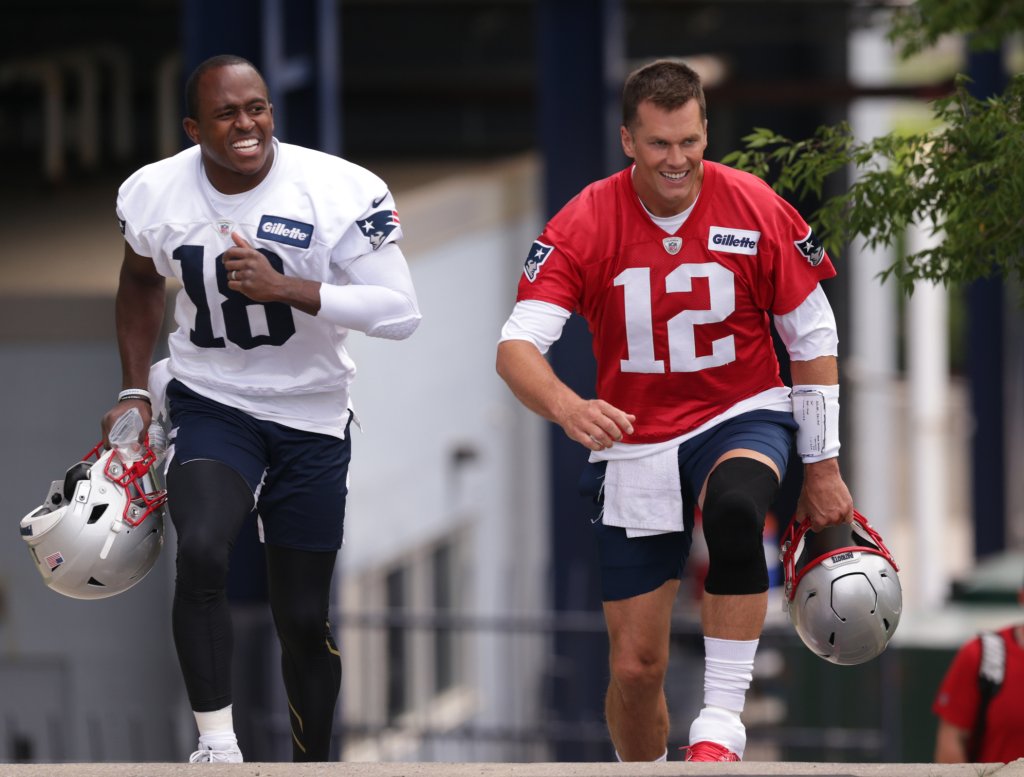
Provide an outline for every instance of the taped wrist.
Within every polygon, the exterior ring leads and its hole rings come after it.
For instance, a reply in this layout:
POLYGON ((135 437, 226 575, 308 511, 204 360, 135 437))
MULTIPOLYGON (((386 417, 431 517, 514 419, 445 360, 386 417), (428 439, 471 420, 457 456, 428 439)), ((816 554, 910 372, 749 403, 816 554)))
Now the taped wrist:
POLYGON ((792 392, 793 413, 798 426, 796 441, 797 451, 804 463, 813 463, 838 456, 840 447, 839 434, 839 385, 794 385, 792 392))

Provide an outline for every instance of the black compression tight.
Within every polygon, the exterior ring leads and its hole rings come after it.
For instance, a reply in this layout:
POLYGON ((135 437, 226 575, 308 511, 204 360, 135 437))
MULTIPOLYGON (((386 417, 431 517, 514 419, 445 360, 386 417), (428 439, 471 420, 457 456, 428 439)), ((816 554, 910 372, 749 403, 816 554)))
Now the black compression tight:
MULTIPOLYGON (((225 589, 229 559, 234 540, 252 508, 252 495, 243 479, 226 465, 206 459, 183 464, 173 462, 168 473, 169 507, 178 537, 177 574, 172 620, 175 643, 191 707, 198 712, 217 710, 231 704, 231 616, 225 589)), ((340 688, 341 661, 328 624, 329 597, 336 552, 311 552, 265 545, 271 609, 282 650, 282 669, 293 733, 293 760, 298 761, 325 761, 329 759, 334 709, 340 688)))
POLYGON ((336 552, 312 552, 268 546, 266 550, 271 607, 282 650, 281 664, 288 700, 293 739, 293 761, 325 761, 329 759, 334 711, 340 688, 342 666, 340 655, 332 636, 328 616, 330 584, 336 557, 336 552))
POLYGON ((231 655, 233 647, 230 612, 226 592, 226 582, 231 551, 236 537, 253 507, 253 496, 243 478, 225 464, 209 460, 198 460, 184 464, 172 460, 167 477, 169 511, 177 533, 176 580, 171 626, 191 708, 198 712, 215 711, 231 704, 231 655))

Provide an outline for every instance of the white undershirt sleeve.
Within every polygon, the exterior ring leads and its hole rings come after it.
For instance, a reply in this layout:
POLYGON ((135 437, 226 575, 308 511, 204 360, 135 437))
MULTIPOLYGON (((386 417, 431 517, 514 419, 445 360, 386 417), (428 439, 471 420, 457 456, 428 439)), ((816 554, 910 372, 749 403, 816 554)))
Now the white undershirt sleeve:
POLYGON ((798 361, 808 361, 821 356, 838 356, 838 337, 835 319, 832 309, 824 292, 819 284, 796 309, 786 314, 774 316, 774 323, 791 359, 798 361))
POLYGON ((349 285, 320 284, 320 305, 318 316, 337 325, 363 332, 371 336, 389 339, 405 339, 415 331, 421 319, 418 303, 406 260, 398 245, 392 243, 356 259, 344 269, 349 281, 349 285))
POLYGON ((545 302, 533 300, 526 300, 516 303, 508 320, 502 328, 499 342, 510 340, 525 340, 534 344, 542 354, 546 354, 551 345, 558 340, 571 313, 560 306, 545 302))

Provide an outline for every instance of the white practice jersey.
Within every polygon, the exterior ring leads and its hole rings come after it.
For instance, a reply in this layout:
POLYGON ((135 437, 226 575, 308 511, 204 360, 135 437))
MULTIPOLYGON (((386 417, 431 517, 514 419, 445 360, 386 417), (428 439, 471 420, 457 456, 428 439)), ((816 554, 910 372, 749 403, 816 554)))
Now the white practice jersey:
POLYGON ((169 337, 170 374, 203 395, 261 418, 298 428, 340 436, 343 432, 355 366, 344 348, 348 330, 279 302, 259 303, 230 288, 221 255, 234 245, 230 234, 237 231, 281 273, 333 285, 347 285, 346 267, 353 261, 401 238, 402 232, 392 196, 384 182, 371 172, 336 156, 276 141, 273 169, 256 188, 238 195, 224 195, 213 188, 205 174, 198 145, 140 169, 120 186, 116 209, 126 241, 137 254, 152 258, 158 273, 181 282, 174 313, 176 328, 169 337))

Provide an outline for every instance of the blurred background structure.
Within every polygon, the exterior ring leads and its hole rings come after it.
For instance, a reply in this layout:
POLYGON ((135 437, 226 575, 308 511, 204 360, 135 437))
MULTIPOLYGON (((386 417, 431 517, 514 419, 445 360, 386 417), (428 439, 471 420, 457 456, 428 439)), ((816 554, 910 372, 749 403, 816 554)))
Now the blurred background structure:
MULTIPOLYGON (((353 392, 360 421, 334 616, 345 664, 336 753, 343 760, 563 761, 613 758, 602 719, 606 648, 588 529, 574 486, 586 453, 521 407, 493 372, 494 345, 512 305, 522 260, 544 221, 582 186, 625 165, 618 141, 618 97, 623 77, 633 66, 660 55, 685 58, 705 76, 709 109, 709 159, 720 159, 757 125, 797 138, 845 118, 865 137, 927 122, 927 100, 948 92, 954 72, 972 72, 979 87, 996 91, 1007 73, 1024 70, 1019 39, 989 57, 968 57, 962 40, 952 38, 911 61, 901 61, 886 40, 886 2, 778 0, 447 0, 6 0, 0 72, 0 426, 7 440, 0 475, 7 513, 0 537, 0 762, 179 761, 194 745, 193 725, 177 670, 169 623, 174 553, 168 549, 146 581, 112 600, 67 600, 43 587, 15 525, 43 499, 48 484, 91 448, 121 381, 112 319, 121 249, 114 211, 117 186, 135 168, 181 149, 182 78, 207 55, 231 52, 253 59, 268 78, 279 138, 340 154, 381 174, 394 190, 425 321, 409 342, 349 341, 361 372, 353 392)), ((994 279, 967 289, 920 287, 909 300, 874 276, 888 263, 884 253, 850 245, 826 288, 840 324, 844 417, 842 464, 860 510, 874 522, 901 565, 905 612, 892 647, 869 666, 835 668, 808 653, 784 619, 777 587, 747 709, 750 760, 929 761, 933 745, 932 695, 955 647, 979 628, 1009 622, 1024 566, 1024 325, 1021 290, 994 279)), ((241 542, 232 571, 238 677, 235 716, 247 760, 285 760, 291 749, 257 542, 241 542)), ((678 608, 668 693, 678 745, 700 701, 703 665, 697 610, 701 581, 699 542, 678 608)), ((588 392, 593 370, 577 346, 589 336, 575 316, 551 358, 570 383, 588 392)), ((772 566, 799 487, 799 466, 787 478, 765 541, 772 566)), ((809 217, 814 202, 794 203, 809 217)))

